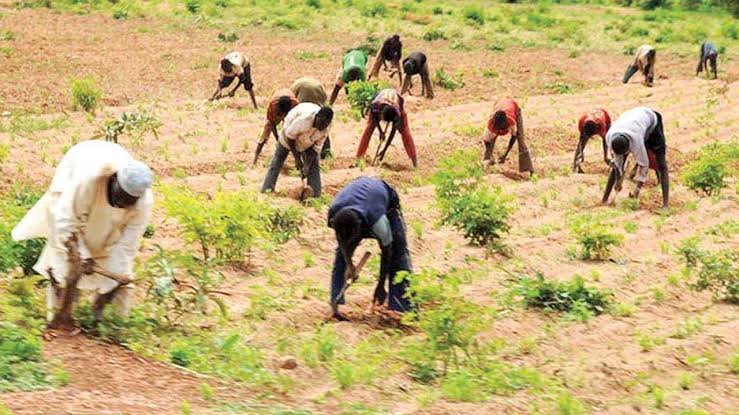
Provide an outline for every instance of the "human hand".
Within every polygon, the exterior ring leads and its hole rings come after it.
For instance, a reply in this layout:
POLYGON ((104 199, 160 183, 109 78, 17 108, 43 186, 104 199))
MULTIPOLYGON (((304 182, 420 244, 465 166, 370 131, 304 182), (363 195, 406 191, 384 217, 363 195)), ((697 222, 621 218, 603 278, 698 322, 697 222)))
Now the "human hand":
POLYGON ((82 270, 82 274, 87 275, 93 274, 94 272, 93 268, 94 268, 96 264, 93 258, 86 258, 82 260, 81 266, 82 270))

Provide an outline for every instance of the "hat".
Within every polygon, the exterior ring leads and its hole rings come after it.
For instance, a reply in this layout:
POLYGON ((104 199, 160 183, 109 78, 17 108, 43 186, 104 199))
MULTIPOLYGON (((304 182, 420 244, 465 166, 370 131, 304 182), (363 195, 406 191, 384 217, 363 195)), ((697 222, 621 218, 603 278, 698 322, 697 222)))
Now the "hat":
POLYGON ((117 174, 118 181, 122 189, 131 196, 138 197, 142 197, 146 191, 146 190, 150 188, 153 182, 153 173, 147 165, 139 161, 132 161, 119 170, 117 174))

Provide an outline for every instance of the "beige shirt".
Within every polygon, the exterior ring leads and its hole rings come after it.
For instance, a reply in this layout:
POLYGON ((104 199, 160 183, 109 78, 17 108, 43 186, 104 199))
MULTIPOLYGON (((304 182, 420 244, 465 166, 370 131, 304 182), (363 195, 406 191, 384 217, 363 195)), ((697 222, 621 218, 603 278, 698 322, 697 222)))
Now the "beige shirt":
POLYGON ((227 73, 221 67, 220 71, 221 77, 235 76, 239 76, 243 73, 245 68, 249 65, 249 61, 247 57, 243 54, 239 52, 234 51, 226 55, 224 58, 233 64, 232 71, 227 73))
POLYGON ((283 128, 279 140, 280 144, 284 147, 289 149, 290 147, 288 140, 295 140, 296 147, 299 152, 303 152, 312 147, 319 153, 322 146, 329 133, 330 127, 322 131, 317 129, 313 126, 315 116, 322 107, 315 104, 306 102, 297 105, 286 116, 283 123, 283 128))

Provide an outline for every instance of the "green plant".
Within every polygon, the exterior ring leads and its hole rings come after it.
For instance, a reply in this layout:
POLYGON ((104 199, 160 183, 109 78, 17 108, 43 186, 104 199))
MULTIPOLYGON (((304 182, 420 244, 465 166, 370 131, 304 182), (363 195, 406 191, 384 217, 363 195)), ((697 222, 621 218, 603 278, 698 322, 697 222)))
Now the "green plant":
POLYGON ((478 7, 472 6, 468 6, 464 8, 463 13, 466 20, 474 25, 482 26, 485 22, 485 15, 484 10, 478 7))
POLYGON ((75 110, 81 108, 87 112, 93 113, 99 105, 99 101, 102 95, 102 92, 95 81, 92 77, 87 76, 78 79, 74 79, 70 81, 71 92, 72 96, 72 105, 75 110))
POLYGON ((358 114, 363 115, 369 107, 372 101, 380 90, 387 87, 387 83, 383 81, 372 81, 368 82, 364 81, 349 83, 347 99, 354 111, 358 114))
POLYGON ((611 225, 604 222, 594 215, 586 214, 575 217, 570 224, 570 228, 581 248, 579 253, 580 259, 591 259, 602 260, 607 258, 610 254, 612 247, 622 245, 624 239, 623 235, 613 233, 611 225))
POLYGON ((320 0, 306 0, 305 3, 307 6, 316 9, 320 9, 321 7, 321 5, 320 0))
POLYGON ((574 397, 567 393, 563 392, 558 396, 556 401, 557 409, 559 415, 578 415, 586 413, 586 409, 584 405, 574 397))
POLYGON ((239 36, 234 32, 219 32, 218 36, 217 36, 219 41, 226 43, 231 43, 235 42, 239 40, 239 36))
POLYGON ((367 4, 363 7, 360 12, 362 16, 369 17, 383 17, 388 14, 388 10, 387 6, 383 3, 378 1, 372 1, 367 4))
POLYGON ((128 10, 127 10, 123 8, 118 8, 113 11, 113 18, 117 20, 123 20, 127 19, 129 14, 128 10))
POLYGON ((723 249, 714 251, 702 250, 699 246, 699 238, 689 238, 683 241, 677 251, 682 257, 688 274, 697 274, 694 281, 689 284, 691 288, 697 291, 711 290, 716 297, 723 298, 734 303, 739 303, 739 264, 739 252, 735 249, 723 249))
POLYGON ((120 136, 128 134, 131 138, 131 145, 140 146, 143 136, 148 133, 152 134, 158 140, 158 129, 162 126, 162 122, 154 115, 145 110, 131 112, 123 112, 117 119, 107 120, 98 135, 104 137, 105 140, 117 143, 120 136))
POLYGON ((185 6, 188 12, 189 12, 193 14, 197 14, 200 10, 201 8, 201 4, 200 0, 185 0, 185 6))
POLYGON ((522 297, 524 305, 528 308, 539 308, 550 311, 570 312, 579 308, 597 315, 603 313, 608 310, 612 303, 613 294, 608 291, 603 291, 593 287, 588 287, 582 277, 577 276, 570 281, 560 282, 546 279, 543 274, 537 272, 535 277, 519 277, 514 293, 522 297))
POLYGON ((434 82, 441 87, 445 89, 451 90, 455 90, 464 87, 465 84, 461 73, 458 73, 454 76, 446 73, 442 67, 436 70, 434 77, 434 82))
POLYGON ((430 28, 422 35, 422 39, 426 41, 444 40, 448 39, 445 33, 442 29, 438 28, 430 28))
POLYGON ((681 389, 686 390, 687 390, 691 389, 694 381, 692 375, 686 372, 681 372, 678 379, 678 385, 681 389))
POLYGON ((0 273, 6 272, 16 267, 20 267, 25 275, 35 274, 33 268, 45 244, 45 239, 36 239, 19 242, 13 241, 11 237, 12 228, 20 221, 42 195, 37 189, 24 185, 18 185, 6 192, 0 199, 0 236, 0 273))
POLYGON ((214 399, 214 391, 212 386, 206 382, 204 382, 200 384, 199 388, 201 396, 205 401, 213 401, 214 399))
POLYGON ((734 352, 729 359, 728 363, 729 367, 729 369, 732 374, 739 375, 739 350, 738 352, 734 352))
POLYGON ((685 167, 684 172, 681 177, 682 181, 690 188, 694 190, 699 190, 708 195, 717 195, 725 185, 725 176, 734 177, 737 173, 737 165, 739 162, 739 143, 734 142, 725 144, 719 143, 714 143, 703 147, 699 152, 699 156, 685 167))

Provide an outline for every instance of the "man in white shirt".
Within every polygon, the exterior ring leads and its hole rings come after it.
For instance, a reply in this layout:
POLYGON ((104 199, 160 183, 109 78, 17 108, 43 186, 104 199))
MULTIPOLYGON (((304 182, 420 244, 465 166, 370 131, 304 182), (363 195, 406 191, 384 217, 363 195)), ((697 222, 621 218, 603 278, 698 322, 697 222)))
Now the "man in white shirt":
POLYGON ((243 85, 245 90, 249 93, 255 109, 257 108, 256 99, 253 90, 253 83, 251 77, 250 63, 248 58, 244 54, 235 51, 228 54, 222 59, 219 66, 220 72, 217 88, 210 100, 218 99, 222 97, 222 90, 230 85, 234 79, 238 79, 236 86, 226 96, 233 97, 239 86, 243 85))
POLYGON ((606 143, 612 154, 611 171, 602 201, 605 205, 608 201, 612 190, 615 185, 616 191, 620 191, 624 173, 625 164, 629 153, 634 155, 636 166, 635 176, 636 188, 629 196, 637 198, 651 168, 657 172, 657 178, 661 185, 664 209, 668 208, 669 198, 669 179, 666 158, 666 145, 661 115, 652 109, 645 107, 637 107, 623 113, 611 126, 606 135, 606 143))
POLYGON ((283 122, 283 128, 278 141, 275 152, 263 184, 261 192, 274 191, 280 171, 289 153, 294 155, 296 162, 296 166, 300 172, 302 178, 307 178, 308 185, 312 188, 312 197, 319 197, 321 193, 320 169, 318 156, 323 144, 329 133, 329 128, 333 118, 333 110, 329 107, 322 107, 313 103, 305 102, 297 105, 288 113, 283 122))
POLYGON ((117 281, 96 273, 93 269, 98 268, 120 275, 131 277, 141 238, 149 221, 153 199, 152 190, 153 174, 145 164, 136 160, 118 144, 93 139, 73 146, 62 159, 47 191, 14 229, 11 235, 15 241, 46 237, 46 244, 34 269, 50 280, 47 296, 48 318, 55 325, 71 325, 71 310, 79 289, 93 291, 95 295, 94 308, 96 318, 100 319, 104 307, 112 301, 121 315, 129 313, 132 288, 130 284, 122 286, 117 281), (75 250, 79 255, 79 261, 75 260, 75 250))

